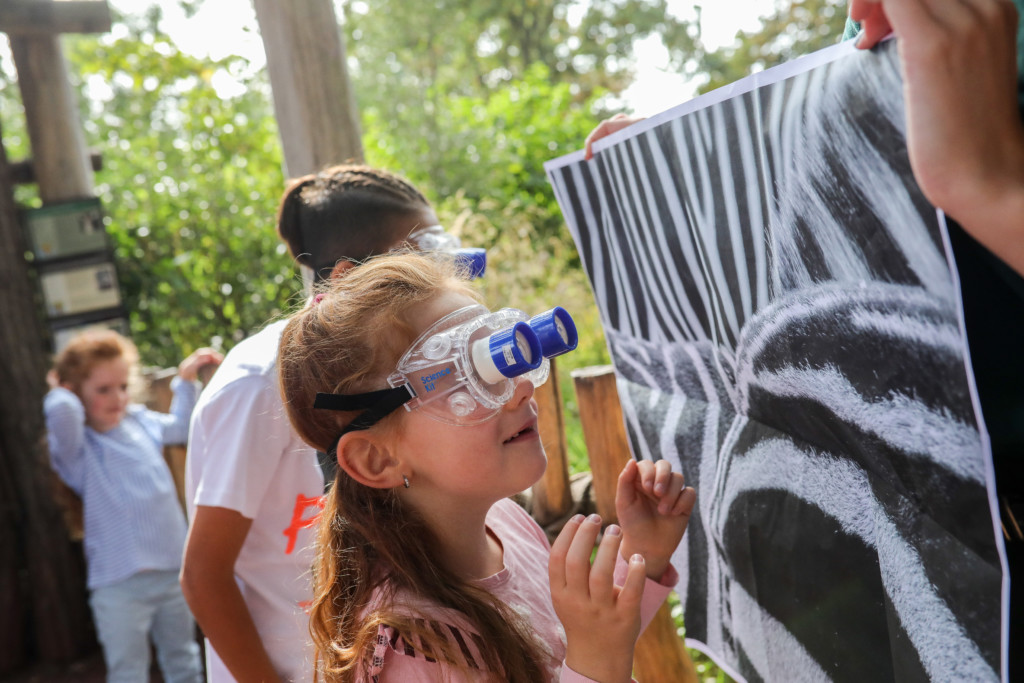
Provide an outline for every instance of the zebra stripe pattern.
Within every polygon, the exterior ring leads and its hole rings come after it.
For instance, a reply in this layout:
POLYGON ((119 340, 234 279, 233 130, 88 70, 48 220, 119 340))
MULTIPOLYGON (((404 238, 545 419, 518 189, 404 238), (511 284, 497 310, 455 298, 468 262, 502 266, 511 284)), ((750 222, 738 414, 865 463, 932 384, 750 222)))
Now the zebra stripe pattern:
POLYGON ((990 450, 976 408, 956 283, 941 213, 927 203, 914 182, 906 152, 901 85, 894 42, 867 54, 843 44, 778 71, 765 72, 628 129, 603 145, 590 163, 575 155, 547 163, 547 172, 596 294, 618 378, 619 393, 635 457, 671 460, 698 491, 698 505, 675 561, 685 578, 680 586, 688 643, 705 650, 738 679, 757 681, 999 680, 1005 658, 1005 602, 990 450))

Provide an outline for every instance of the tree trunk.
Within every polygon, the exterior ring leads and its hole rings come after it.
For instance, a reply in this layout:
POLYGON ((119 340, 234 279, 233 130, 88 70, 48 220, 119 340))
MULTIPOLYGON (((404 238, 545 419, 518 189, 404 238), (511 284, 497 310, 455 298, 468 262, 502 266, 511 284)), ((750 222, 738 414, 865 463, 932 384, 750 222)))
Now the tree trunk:
POLYGON ((41 406, 45 390, 46 357, 34 293, 25 256, 26 249, 17 219, 7 158, 0 143, 0 321, 0 454, 0 644, 0 675, 28 661, 68 662, 97 649, 86 598, 84 567, 80 546, 71 542, 53 493, 53 474, 48 463, 41 406))
POLYGON ((283 146, 287 177, 295 177, 318 171, 325 166, 350 161, 361 161, 363 155, 357 111, 348 76, 343 39, 330 0, 253 0, 266 53, 277 121, 283 146))

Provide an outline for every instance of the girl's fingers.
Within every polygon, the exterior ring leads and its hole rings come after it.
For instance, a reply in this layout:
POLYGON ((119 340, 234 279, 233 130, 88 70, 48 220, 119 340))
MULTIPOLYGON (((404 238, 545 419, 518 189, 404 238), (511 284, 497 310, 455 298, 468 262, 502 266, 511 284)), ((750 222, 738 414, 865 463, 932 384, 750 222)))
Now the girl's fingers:
POLYGON ((696 502, 697 494, 694 488, 690 487, 686 487, 681 492, 672 509, 672 514, 678 516, 684 516, 689 517, 691 514, 696 502))
POLYGON ((600 515, 592 514, 581 523, 570 543, 565 559, 565 585, 569 590, 582 592, 585 596, 589 594, 590 559, 595 546, 601 523, 600 515))
POLYGON ((549 557, 549 580, 552 592, 563 590, 566 583, 566 557, 577 530, 584 520, 583 515, 575 515, 565 524, 552 545, 549 557))
POLYGON ((620 610, 634 611, 639 609, 646 580, 646 566, 643 556, 635 553, 630 559, 626 579, 618 594, 617 603, 620 610))
POLYGON ((666 495, 671 479, 673 475, 670 462, 664 459, 655 462, 654 482, 652 491, 655 496, 660 498, 666 495))
POLYGON ((639 474, 638 464, 635 460, 629 459, 618 478, 616 493, 616 506, 627 507, 636 499, 636 484, 639 474))
POLYGON ((665 492, 658 504, 658 512, 662 515, 668 515, 672 514, 685 483, 682 474, 676 473, 671 475, 667 484, 665 492))
POLYGON ((655 462, 648 460, 639 460, 637 464, 638 471, 637 480, 639 488, 645 493, 649 495, 653 494, 655 475, 655 462))
POLYGON ((608 526, 598 548, 589 576, 589 589, 592 600, 601 603, 611 603, 614 598, 614 571, 622 539, 621 528, 613 524, 608 526))

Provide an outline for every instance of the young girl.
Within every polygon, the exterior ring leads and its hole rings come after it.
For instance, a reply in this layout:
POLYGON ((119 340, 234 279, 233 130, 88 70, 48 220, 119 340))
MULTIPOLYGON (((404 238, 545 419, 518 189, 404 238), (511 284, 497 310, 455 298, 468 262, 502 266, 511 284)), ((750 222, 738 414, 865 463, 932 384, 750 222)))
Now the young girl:
POLYGON ((174 396, 169 415, 128 403, 128 387, 139 356, 132 342, 113 331, 84 332, 73 339, 59 355, 49 380, 55 385, 43 401, 52 463, 61 478, 84 500, 84 538, 91 606, 107 669, 107 681, 134 682, 149 680, 149 634, 155 644, 164 681, 197 683, 202 677, 194 624, 176 580, 187 526, 170 471, 162 455, 162 445, 186 443, 190 415, 198 393, 197 372, 202 365, 219 363, 220 354, 207 348, 197 351, 182 362, 171 386, 174 396))
POLYGON ((630 462, 620 476, 616 498, 620 526, 608 527, 591 566, 590 558, 601 526, 598 516, 572 519, 550 549, 540 527, 508 497, 533 485, 543 474, 547 461, 537 432, 537 408, 530 379, 482 380, 446 365, 453 352, 501 324, 449 265, 430 257, 400 254, 378 258, 336 280, 322 296, 288 323, 280 341, 279 378, 290 421, 307 444, 335 455, 340 468, 321 515, 310 626, 317 652, 318 672, 325 680, 368 681, 630 681, 635 638, 677 580, 668 560, 684 532, 696 495, 665 463, 630 462), (451 391, 432 401, 430 392, 442 382, 451 391))

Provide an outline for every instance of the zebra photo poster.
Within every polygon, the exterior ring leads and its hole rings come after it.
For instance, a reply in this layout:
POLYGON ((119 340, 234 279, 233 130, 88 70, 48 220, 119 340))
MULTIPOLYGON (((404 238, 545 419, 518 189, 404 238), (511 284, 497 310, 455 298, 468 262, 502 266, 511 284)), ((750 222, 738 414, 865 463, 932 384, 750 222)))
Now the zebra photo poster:
POLYGON ((676 557, 688 644, 705 651, 737 679, 751 681, 1005 681, 1007 592, 989 443, 981 421, 964 332, 959 291, 943 215, 924 199, 909 169, 898 59, 894 41, 866 53, 844 43, 702 96, 599 141, 590 162, 578 152, 545 165, 593 287, 614 365, 634 457, 670 460, 698 492, 697 507, 676 557))

